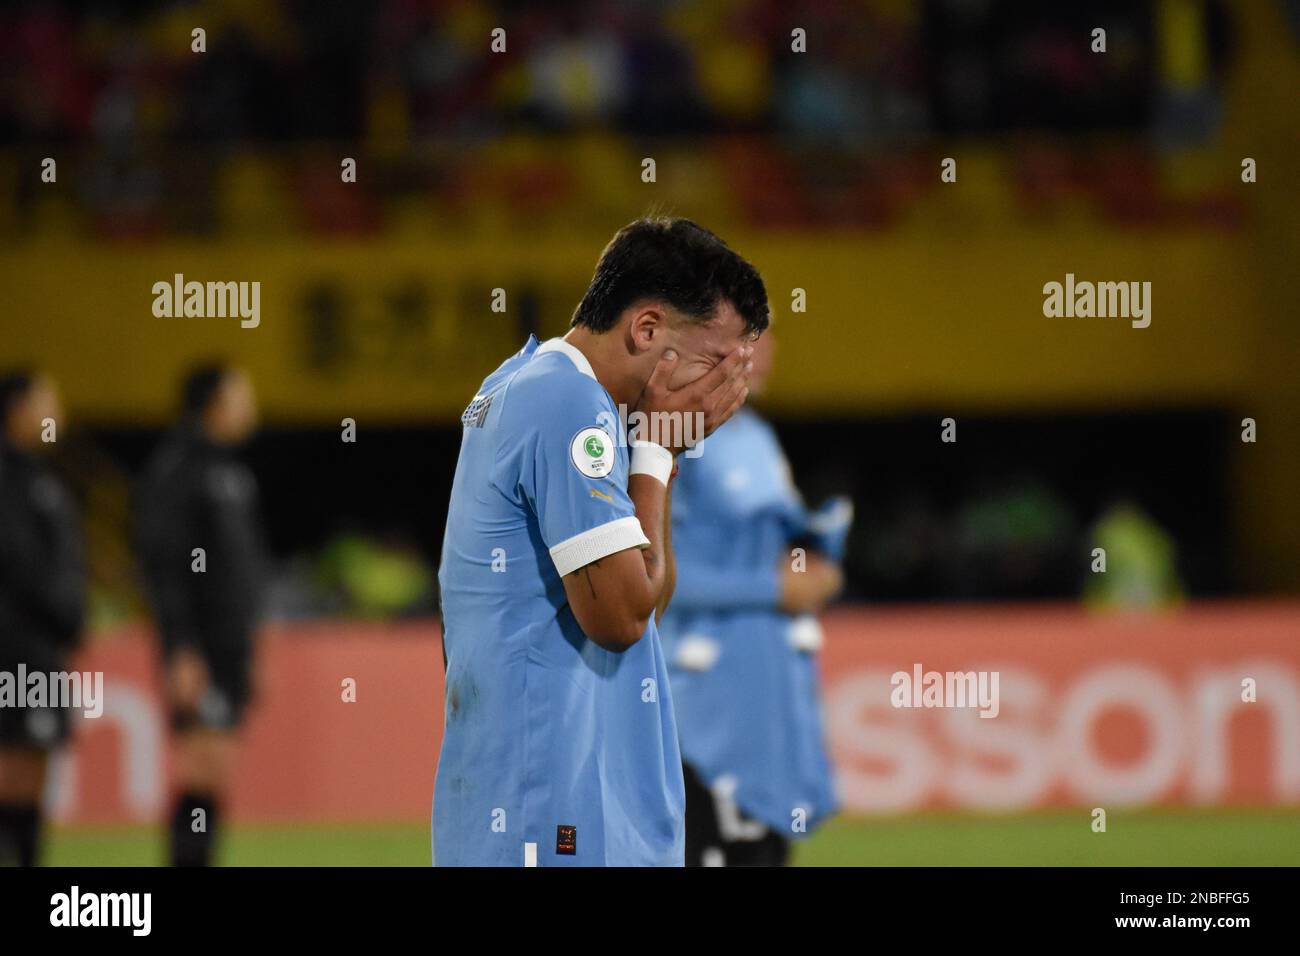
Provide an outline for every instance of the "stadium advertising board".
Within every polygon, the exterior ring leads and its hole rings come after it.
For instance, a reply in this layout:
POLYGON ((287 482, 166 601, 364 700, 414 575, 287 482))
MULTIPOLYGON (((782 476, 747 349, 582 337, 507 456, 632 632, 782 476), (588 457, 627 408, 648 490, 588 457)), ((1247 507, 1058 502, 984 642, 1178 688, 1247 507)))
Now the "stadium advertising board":
MULTIPOLYGON (((879 814, 931 810, 1020 812, 1049 807, 1274 806, 1300 804, 1300 605, 1293 603, 1204 605, 1158 615, 1099 615, 1068 606, 881 610, 840 609, 826 615, 823 666, 828 724, 846 813, 879 814), (918 672, 997 675, 996 717, 981 717, 981 707, 893 706, 894 675, 918 672)), ((234 816, 247 821, 345 821, 420 820, 428 814, 442 710, 437 624, 428 621, 396 625, 339 623, 287 625, 269 647, 265 699, 247 728, 232 804, 234 816)), ((151 820, 162 812, 166 796, 164 723, 147 634, 130 630, 96 643, 76 666, 106 672, 104 716, 78 722, 76 744, 58 767, 55 814, 64 821, 104 823, 151 820)))

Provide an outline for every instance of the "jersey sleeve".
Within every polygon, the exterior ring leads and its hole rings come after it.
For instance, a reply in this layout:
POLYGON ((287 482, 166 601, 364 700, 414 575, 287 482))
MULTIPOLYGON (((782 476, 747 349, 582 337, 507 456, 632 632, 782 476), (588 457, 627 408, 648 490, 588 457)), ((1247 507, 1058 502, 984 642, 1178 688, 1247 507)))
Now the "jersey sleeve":
MULTIPOLYGON (((537 420, 521 450, 518 463, 519 487, 535 513, 543 539, 558 574, 564 576, 618 551, 649 545, 627 491, 628 475, 628 450, 615 440, 621 425, 598 386, 583 381, 547 394, 544 402, 528 403, 537 420)), ((514 395, 512 403, 526 396, 514 395)))

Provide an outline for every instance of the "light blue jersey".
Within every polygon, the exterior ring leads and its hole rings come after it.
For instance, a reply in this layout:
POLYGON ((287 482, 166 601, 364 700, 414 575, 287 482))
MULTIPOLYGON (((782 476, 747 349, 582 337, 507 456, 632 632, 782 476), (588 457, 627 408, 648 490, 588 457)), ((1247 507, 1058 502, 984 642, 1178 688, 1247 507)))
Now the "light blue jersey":
MULTIPOLYGON (((673 492, 673 542, 677 565, 677 588, 661 626, 671 671, 683 756, 716 796, 786 837, 801 838, 836 808, 836 799, 824 741, 816 650, 821 640, 818 625, 812 616, 794 618, 780 610, 779 564, 795 538, 811 537, 829 552, 838 551, 840 526, 828 537, 817 528, 819 516, 809 515, 790 479, 788 465, 772 430, 757 414, 744 409, 705 440, 700 457, 683 461, 673 492)), ((733 813, 719 812, 719 820, 737 819, 733 813)))
POLYGON ((445 724, 433 804, 433 852, 435 865, 682 865, 684 789, 673 709, 663 654, 653 617, 641 639, 622 655, 606 651, 586 638, 567 603, 562 576, 615 552, 648 545, 627 490, 629 462, 614 403, 579 350, 558 338, 540 346, 533 339, 487 378, 463 416, 463 439, 453 485, 439 576, 447 658, 445 724))

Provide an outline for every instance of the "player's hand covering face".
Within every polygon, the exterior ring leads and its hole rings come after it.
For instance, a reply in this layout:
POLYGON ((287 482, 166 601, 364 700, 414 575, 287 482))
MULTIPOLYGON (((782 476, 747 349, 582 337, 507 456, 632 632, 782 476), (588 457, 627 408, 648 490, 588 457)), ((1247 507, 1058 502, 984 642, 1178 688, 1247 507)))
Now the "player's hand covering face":
POLYGON ((669 387, 673 372, 680 359, 673 349, 666 350, 656 366, 646 386, 637 410, 652 418, 665 414, 679 419, 694 418, 702 421, 702 434, 691 428, 655 428, 654 434, 674 455, 708 435, 727 420, 741 407, 749 393, 748 378, 752 367, 751 346, 742 344, 709 371, 694 381, 676 389, 669 387))
POLYGON ((636 409, 652 420, 660 415, 660 424, 652 424, 650 437, 676 454, 710 434, 741 407, 749 393, 749 377, 753 369, 753 345, 745 335, 741 318, 730 306, 723 308, 715 321, 706 325, 691 324, 677 338, 675 345, 665 349, 653 371, 636 409), (691 427, 665 428, 661 423, 672 417, 681 422, 691 418, 691 427))

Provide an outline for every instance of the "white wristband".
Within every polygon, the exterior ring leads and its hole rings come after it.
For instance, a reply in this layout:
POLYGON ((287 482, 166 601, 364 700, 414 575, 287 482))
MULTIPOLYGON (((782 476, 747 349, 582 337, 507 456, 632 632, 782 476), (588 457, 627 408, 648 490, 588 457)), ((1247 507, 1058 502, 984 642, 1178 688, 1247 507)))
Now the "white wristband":
POLYGON ((674 465, 674 457, 671 452, 656 443, 645 441, 633 441, 631 448, 629 475, 644 474, 652 477, 667 487, 674 465))

